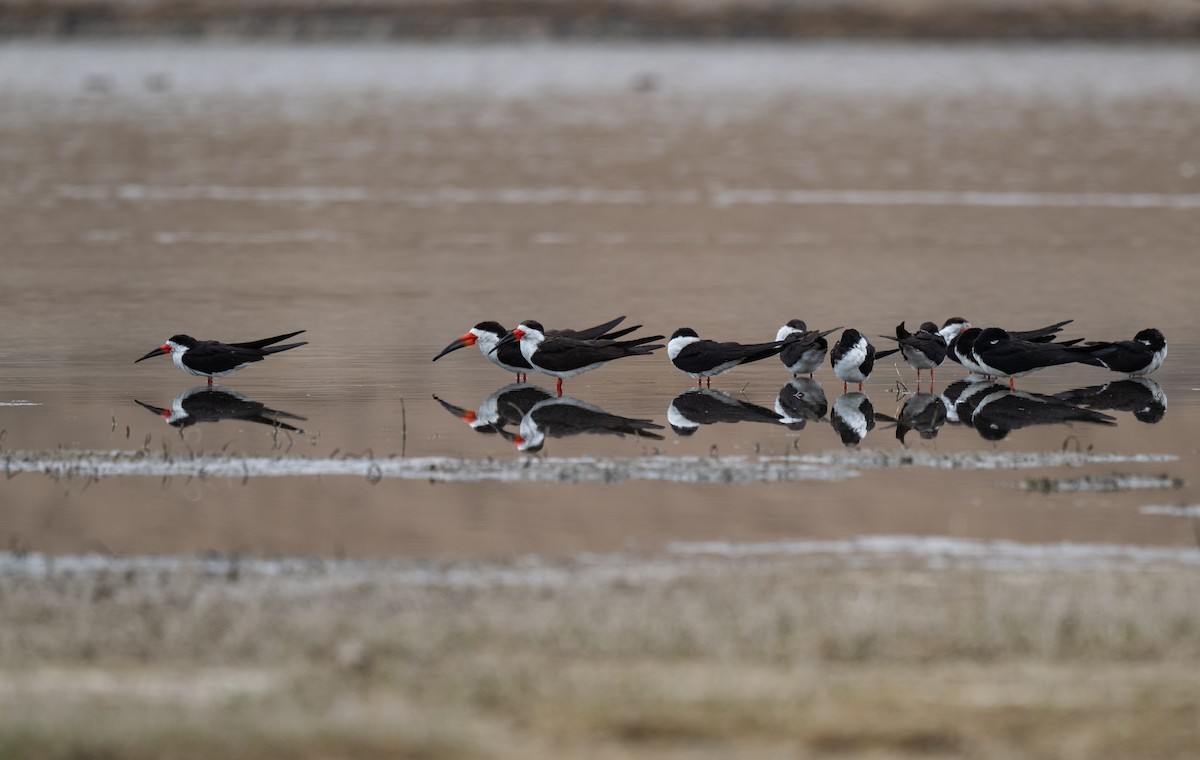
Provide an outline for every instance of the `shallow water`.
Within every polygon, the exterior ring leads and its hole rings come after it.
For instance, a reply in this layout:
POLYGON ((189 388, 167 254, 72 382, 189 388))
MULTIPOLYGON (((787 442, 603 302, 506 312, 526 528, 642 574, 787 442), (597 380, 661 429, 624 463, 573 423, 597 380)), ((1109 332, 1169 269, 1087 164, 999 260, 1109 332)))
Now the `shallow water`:
MULTIPOLYGON (((566 554, 903 535, 1111 545, 1193 545, 1198 421, 1194 295, 1200 284, 1194 245, 1200 231, 1200 52, 1188 48, 808 46, 656 47, 303 47, 73 46, 10 44, 0 48, 0 290, 6 329, 0 348, 0 436, 11 478, 0 486, 0 539, 15 551, 370 556, 566 554), (879 418, 863 440, 828 421, 842 391, 826 366, 815 375, 828 410, 805 423, 717 422, 681 436, 671 426, 673 401, 739 402, 761 417, 797 387, 775 359, 724 374, 702 395, 660 355, 621 361, 565 382, 566 395, 621 418, 652 421, 655 438, 590 434, 548 438, 538 455, 518 452, 510 438, 461 420, 514 380, 468 348, 431 363, 430 358, 481 319, 581 328, 621 315, 653 335, 689 325, 706 337, 757 343, 797 316, 817 328, 851 325, 872 336, 954 315, 1022 330, 1073 318, 1063 336, 1118 340, 1153 325, 1168 335, 1170 356, 1151 384, 1109 386, 1107 399, 1074 392, 1122 379, 1097 367, 1054 368, 1018 381, 1018 390, 1104 406, 1113 423, 1042 424, 1001 431, 950 419, 929 439, 879 418), (245 399, 290 416, 251 410, 304 432, 243 418, 172 428, 160 415, 198 383, 163 359, 134 361, 176 332, 237 342, 303 328, 310 343, 219 381, 229 396, 198 395, 212 413, 246 413, 245 399), (142 474, 99 474, 93 467, 16 474, 12 462, 101 461, 112 451, 141 453, 142 474), (207 463, 219 458, 265 461, 267 470, 216 473, 207 463), (1055 491, 1059 481, 1085 478, 1135 489, 1055 491), (421 465, 446 458, 464 478, 421 477, 421 465), (1019 469, 980 469, 983 455, 1024 462, 1019 469), (708 472, 691 480, 645 473, 708 472)), ((863 389, 875 414, 896 418, 917 387, 911 370, 886 359, 863 389)), ((937 372, 936 394, 955 394, 962 372, 947 366, 937 372)))

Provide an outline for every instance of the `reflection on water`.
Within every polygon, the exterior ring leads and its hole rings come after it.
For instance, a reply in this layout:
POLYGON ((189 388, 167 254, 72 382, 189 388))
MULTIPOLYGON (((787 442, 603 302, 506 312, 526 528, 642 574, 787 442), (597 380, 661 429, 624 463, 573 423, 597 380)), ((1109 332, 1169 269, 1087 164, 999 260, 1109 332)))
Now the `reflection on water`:
POLYGON ((796 431, 802 430, 809 421, 820 421, 828 413, 828 402, 824 391, 820 383, 810 378, 797 378, 788 382, 779 392, 775 406, 775 411, 779 416, 782 423, 790 429, 796 431))
POLYGON ((1081 422, 1110 425, 1115 423, 1115 419, 1108 415, 1078 406, 1062 398, 1013 389, 987 380, 973 382, 965 380, 956 382, 947 388, 943 395, 943 401, 954 408, 955 416, 959 422, 972 426, 984 439, 995 441, 1003 439, 1013 430, 1039 425, 1052 425, 1081 422))
POLYGON ((629 435, 661 441, 663 436, 653 431, 664 427, 648 419, 627 418, 610 413, 599 407, 568 396, 562 396, 541 401, 528 411, 520 421, 519 434, 514 440, 519 451, 536 452, 543 448, 547 437, 560 438, 584 434, 623 436, 629 435))
POLYGON ((922 440, 933 440, 947 420, 947 407, 941 398, 930 393, 916 393, 905 399, 895 426, 897 439, 906 446, 905 437, 909 431, 916 431, 922 440))
POLYGON ((776 424, 782 421, 781 416, 770 409, 737 399, 721 391, 708 388, 692 388, 676 396, 668 406, 667 417, 671 427, 679 436, 689 436, 696 432, 700 426, 721 423, 754 422, 776 424))
POLYGON ((282 421, 286 419, 304 421, 305 417, 270 408, 264 404, 250 399, 241 393, 219 386, 197 386, 180 393, 169 408, 159 407, 134 399, 137 404, 164 419, 168 424, 181 430, 201 422, 217 422, 228 419, 252 422, 271 426, 292 432, 303 433, 302 429, 282 421))
POLYGON ((652 431, 664 428, 651 420, 625 417, 611 413, 597 406, 569 396, 560 397, 530 383, 514 383, 496 390, 482 401, 477 410, 465 409, 433 396, 443 408, 479 433, 496 434, 513 443, 519 451, 536 452, 543 448, 547 438, 560 438, 584 434, 610 435, 620 437, 628 435, 660 441, 664 436, 652 431))
POLYGON ((842 395, 834 402, 830 422, 844 445, 853 446, 860 444, 875 426, 876 414, 870 399, 863 392, 849 392, 842 395))
MULTIPOLYGON (((691 387, 671 400, 666 412, 666 421, 677 436, 692 437, 701 427, 723 423, 754 422, 781 426, 798 433, 814 422, 828 422, 844 446, 861 445, 879 422, 887 422, 902 446, 909 447, 908 434, 915 431, 920 440, 933 441, 947 423, 971 428, 987 441, 999 441, 1020 428, 1081 423, 1115 426, 1117 420, 1099 409, 1131 412, 1139 421, 1151 423, 1162 420, 1168 403, 1164 390, 1153 380, 1141 377, 1047 395, 1018 390, 973 375, 948 385, 941 393, 899 393, 896 417, 878 411, 867 393, 851 391, 837 397, 831 407, 821 382, 808 378, 791 379, 777 394, 774 411, 716 389, 691 387)), ((657 440, 663 437, 650 431, 663 428, 651 419, 620 416, 573 397, 557 398, 552 391, 531 383, 512 383, 493 391, 474 409, 459 406, 433 395, 442 408, 477 432, 498 435, 522 451, 539 451, 548 437, 564 437, 587 433, 640 436, 657 440)))
POLYGON ((1147 377, 1136 377, 1059 393, 1056 397, 1089 409, 1100 409, 1131 412, 1136 419, 1145 423, 1154 424, 1162 420, 1165 415, 1167 407, 1167 397, 1160 385, 1154 380, 1147 377))

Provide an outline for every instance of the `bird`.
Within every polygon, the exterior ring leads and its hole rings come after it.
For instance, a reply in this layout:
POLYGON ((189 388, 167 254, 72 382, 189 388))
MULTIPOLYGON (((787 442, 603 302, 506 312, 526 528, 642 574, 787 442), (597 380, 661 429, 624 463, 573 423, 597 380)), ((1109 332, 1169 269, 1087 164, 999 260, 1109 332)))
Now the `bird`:
POLYGON ((284 430, 300 433, 305 431, 282 420, 286 419, 304 421, 305 417, 269 408, 262 403, 254 401, 239 393, 222 387, 205 385, 188 389, 174 399, 170 408, 157 407, 134 399, 135 403, 164 419, 168 424, 181 430, 201 422, 215 422, 225 419, 234 419, 268 425, 284 430))
POLYGON ((670 404, 667 411, 668 422, 674 432, 681 437, 691 436, 703 425, 722 423, 755 422, 779 425, 782 416, 771 410, 733 397, 718 390, 697 387, 691 388, 675 397, 670 404))
POLYGON ((991 327, 983 330, 977 335, 971 349, 971 355, 974 361, 988 376, 1009 378, 1010 389, 1014 387, 1014 379, 1048 367, 1070 363, 1081 363, 1103 366, 1100 356, 1109 355, 1117 349, 1108 346, 1094 347, 1064 346, 1060 344, 1029 341, 1014 338, 1006 331, 1000 328, 991 327))
POLYGON ((185 373, 196 376, 206 377, 210 387, 214 377, 224 377, 252 363, 263 360, 266 356, 306 345, 307 341, 279 345, 275 344, 304 332, 303 330, 258 340, 227 344, 212 340, 199 340, 184 334, 177 334, 168 339, 165 343, 134 362, 135 363, 170 352, 174 364, 185 373))
POLYGON ((971 327, 970 321, 962 317, 951 317, 944 322, 942 327, 938 331, 948 345, 953 341, 955 337, 964 330, 971 327))
POLYGON ((607 339, 581 339, 562 335, 548 336, 540 322, 533 320, 523 320, 518 327, 506 334, 492 351, 497 351, 507 344, 519 341, 523 356, 533 369, 557 379, 556 387, 557 395, 562 397, 562 380, 596 369, 613 360, 630 356, 650 355, 655 350, 663 347, 662 343, 648 345, 652 341, 663 339, 662 334, 622 341, 607 339))
POLYGON ((767 343, 747 344, 702 340, 693 328, 683 327, 673 333, 667 345, 667 355, 672 364, 681 372, 697 380, 697 387, 702 381, 711 388, 711 378, 742 364, 758 361, 779 354, 785 344, 779 340, 767 343))
MULTIPOLYGON (((448 345, 431 360, 436 361, 447 354, 466 346, 477 345, 484 357, 502 369, 515 374, 518 382, 527 380, 527 373, 531 368, 527 360, 523 357, 519 344, 513 343, 507 344, 496 351, 496 346, 509 331, 496 321, 484 321, 477 324, 464 334, 448 345)), ((641 327, 641 325, 630 327, 617 331, 612 330, 626 318, 621 316, 608 322, 578 331, 566 329, 547 331, 547 335, 559 335, 581 339, 615 339, 630 333, 641 327)))
POLYGON ((1140 377, 1150 374, 1161 367, 1168 353, 1167 342, 1162 332, 1154 328, 1148 328, 1138 332, 1133 340, 1110 342, 1090 342, 1084 345, 1113 348, 1112 352, 1100 359, 1104 366, 1113 371, 1124 373, 1132 377, 1140 377))
POLYGON ((663 436, 653 431, 665 428, 649 419, 628 418, 610 413, 601 408, 571 397, 558 397, 538 402, 524 415, 519 424, 519 432, 512 440, 517 449, 524 452, 536 452, 542 449, 547 437, 559 438, 582 434, 600 434, 621 437, 628 435, 654 440, 663 440, 663 436))
POLYGON ((843 392, 846 392, 849 382, 856 382, 861 392, 863 383, 871 373, 877 356, 894 353, 895 350, 877 353, 875 347, 855 327, 844 330, 838 341, 830 350, 829 355, 832 368, 837 379, 843 380, 843 392))
POLYGON ((824 361, 828 348, 828 343, 825 336, 843 328, 839 327, 820 332, 808 330, 803 320, 793 319, 788 322, 777 331, 776 340, 784 343, 779 355, 782 362, 796 378, 803 374, 807 374, 811 377, 824 361))
POLYGON ((899 345, 899 349, 906 362, 916 371, 919 385, 921 369, 929 370, 931 383, 933 379, 933 370, 942 364, 948 353, 947 342, 934 322, 926 322, 921 325, 916 333, 910 333, 905 326, 903 321, 896 328, 896 337, 878 336, 885 339, 896 341, 899 345))

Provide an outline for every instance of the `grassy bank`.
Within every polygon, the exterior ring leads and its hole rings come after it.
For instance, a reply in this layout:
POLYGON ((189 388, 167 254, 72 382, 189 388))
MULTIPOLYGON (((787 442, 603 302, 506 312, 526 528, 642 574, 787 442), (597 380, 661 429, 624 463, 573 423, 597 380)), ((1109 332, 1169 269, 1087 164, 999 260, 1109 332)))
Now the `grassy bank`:
POLYGON ((479 758, 904 757, 1191 757, 1200 742, 1200 574, 1176 567, 1033 571, 937 570, 898 561, 864 570, 811 559, 694 559, 555 564, 381 565, 353 571, 319 566, 266 573, 195 568, 6 573, 0 583, 0 757, 479 758))

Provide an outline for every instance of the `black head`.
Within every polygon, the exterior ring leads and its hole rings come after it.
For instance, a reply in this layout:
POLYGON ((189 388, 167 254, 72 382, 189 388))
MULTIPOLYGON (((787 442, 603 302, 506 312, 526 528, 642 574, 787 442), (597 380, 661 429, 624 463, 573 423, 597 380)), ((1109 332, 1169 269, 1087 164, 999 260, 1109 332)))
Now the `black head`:
POLYGON ((1141 422, 1151 424, 1156 424, 1164 418, 1166 411, 1166 406, 1163 402, 1155 400, 1151 402, 1145 407, 1134 412, 1134 417, 1141 422))
POLYGON ((693 427, 678 426, 671 423, 670 427, 679 437, 687 437, 695 434, 699 426, 693 427))
POLYGON ((786 326, 792 328, 801 332, 807 332, 807 328, 806 323, 802 320, 798 319, 789 320, 786 324, 786 326))
POLYGON ((943 328, 953 325, 960 325, 969 324, 968 320, 962 317, 956 317, 952 317, 946 320, 943 325, 943 328))
POLYGON ((698 333, 690 327, 685 327, 677 329, 671 336, 671 340, 681 337, 692 337, 699 338, 698 333))
POLYGON ((977 349, 985 349, 989 347, 994 346, 1011 339, 1008 333, 1004 329, 993 327, 989 327, 981 331, 976 338, 974 344, 977 349))
POLYGON ((185 334, 178 334, 171 337, 168 342, 175 343, 190 348, 196 345, 199 341, 185 334))
POLYGON ((542 333, 544 334, 545 330, 541 323, 535 320, 522 320, 521 324, 525 325, 527 327, 542 333))
POLYGON ((862 335, 856 328, 847 328, 842 334, 838 341, 838 345, 848 348, 853 346, 860 340, 862 339, 862 335))
POLYGON ((498 336, 502 336, 506 334, 507 330, 497 322, 493 321, 483 321, 475 325, 473 329, 483 332, 487 332, 492 333, 498 336))
POLYGON ((934 322, 926 321, 921 324, 919 328, 919 332, 938 333, 939 329, 934 322))
POLYGON ((1158 351, 1166 346, 1165 336, 1158 330, 1154 328, 1148 328, 1138 332, 1134 338, 1135 341, 1143 343, 1153 351, 1158 351))

